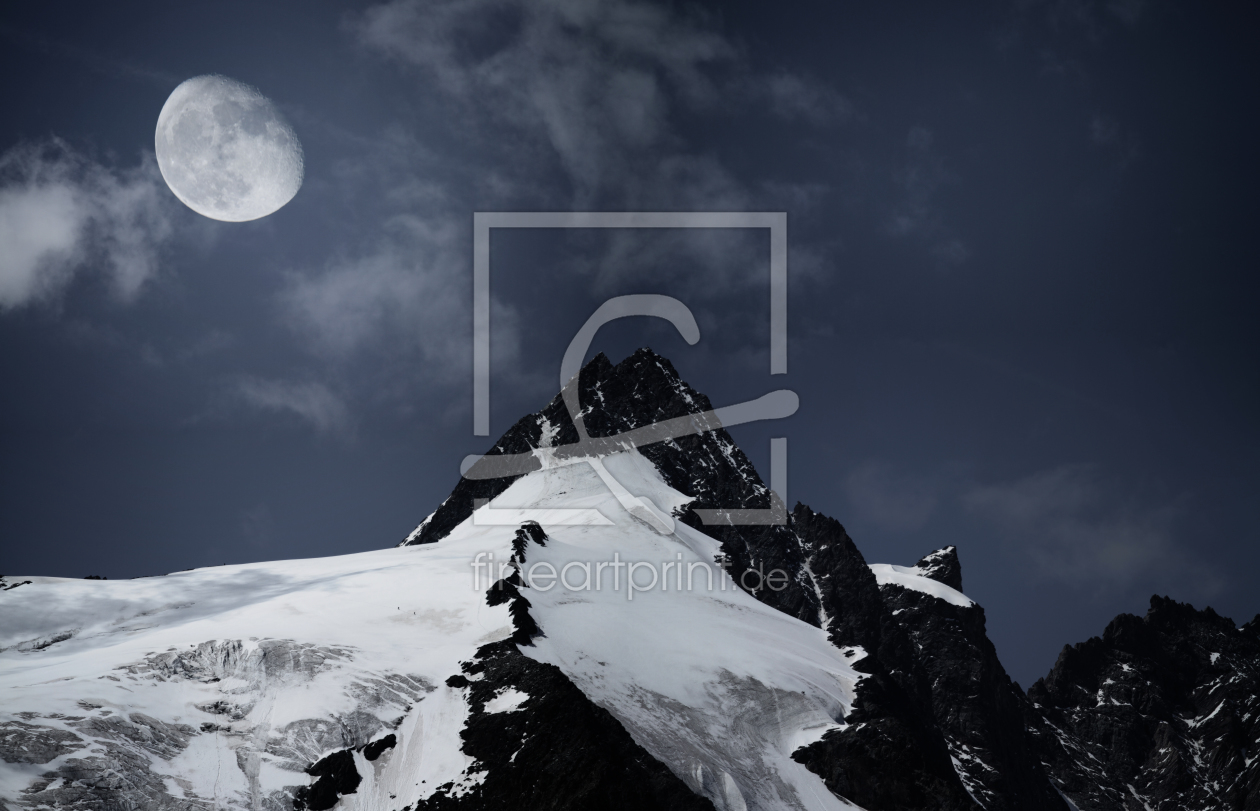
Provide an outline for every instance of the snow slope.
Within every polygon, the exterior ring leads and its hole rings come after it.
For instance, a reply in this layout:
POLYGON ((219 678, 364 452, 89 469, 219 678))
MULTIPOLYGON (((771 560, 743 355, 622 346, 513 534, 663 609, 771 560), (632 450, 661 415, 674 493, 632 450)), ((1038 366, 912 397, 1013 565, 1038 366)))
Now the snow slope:
MULTIPOLYGON (((353 810, 397 808, 429 796, 442 783, 454 783, 456 794, 481 779, 459 747, 468 689, 445 684, 480 647, 513 633, 508 607, 486 604, 487 577, 475 584, 472 564, 479 552, 507 563, 516 526, 494 525, 494 514, 482 509, 437 543, 339 557, 220 567, 123 582, 21 577, 0 584, 0 799, 15 807, 90 805, 93 794, 111 786, 139 807, 292 809, 294 788, 313 782, 302 770, 326 755, 394 735, 398 743, 373 761, 353 752, 362 783, 337 806, 353 810)), ((617 717, 637 743, 720 809, 852 809, 789 755, 798 747, 843 724, 860 676, 849 665, 864 653, 832 647, 821 630, 777 612, 739 590, 719 571, 710 589, 701 569, 691 590, 675 588, 676 568, 651 591, 610 588, 615 569, 605 568, 600 589, 524 589, 543 634, 525 654, 559 667, 588 698, 617 717)), ((519 509, 545 521, 549 508, 596 510, 598 522, 549 527, 546 547, 532 547, 527 565, 610 562, 712 564, 717 542, 675 521, 675 534, 663 535, 629 513, 586 462, 539 470, 517 481, 490 506, 519 509)), ((632 451, 603 458, 608 470, 630 491, 668 512, 688 499, 666 486, 649 461, 632 451)), ((487 712, 527 712, 529 696, 507 692, 487 712)), ((567 570, 570 585, 582 580, 580 564, 567 570)))
POLYGON ((964 607, 975 605, 973 601, 957 590, 943 583, 925 576, 923 570, 917 567, 907 567, 889 564, 871 564, 870 568, 880 586, 893 585, 922 593, 945 601, 955 606, 964 607))
MULTIPOLYGON (((614 524, 610 527, 553 527, 545 549, 530 552, 526 568, 549 562, 559 571, 567 564, 593 564, 610 561, 615 551, 623 560, 649 564, 658 582, 654 589, 632 592, 623 580, 616 590, 613 571, 603 570, 600 589, 534 588, 527 593, 533 616, 545 633, 526 654, 559 667, 585 694, 620 720, 637 742, 720 809, 765 808, 836 809, 853 807, 831 794, 819 778, 789 757, 795 749, 842 725, 860 675, 849 666, 862 654, 832 647, 821 630, 772 609, 741 590, 712 563, 719 549, 716 541, 676 521, 674 535, 664 536, 630 515, 615 498, 600 496, 607 491, 589 466, 581 464, 536 473, 514 484, 491 505, 540 505, 599 498, 599 511, 614 524), (689 590, 685 568, 699 562, 707 565, 696 569, 689 590), (662 563, 682 563, 661 577, 662 563), (710 585, 705 570, 720 574, 710 585)), ((688 500, 662 482, 653 465, 633 450, 604 459, 605 466, 633 495, 650 497, 656 505, 673 507, 688 500)), ((583 568, 574 566, 566 581, 574 586, 588 585, 583 568)), ((646 567, 635 573, 640 586, 653 582, 646 567)))
MULTIPOLYGON (((301 770, 331 750, 366 743, 402 718, 412 723, 437 704, 454 704, 442 711, 459 716, 459 703, 441 683, 482 643, 507 636, 511 629, 506 608, 491 608, 468 588, 466 559, 459 548, 431 546, 317 559, 219 567, 123 582, 24 578, 32 583, 0 593, 0 718, 69 734, 74 748, 46 761, 35 757, 0 768, 0 796, 13 802, 43 774, 71 765, 89 772, 109 772, 120 758, 151 773, 145 789, 220 807, 292 806, 283 789, 309 782, 301 770), (43 648, 40 642, 69 636, 43 648)), ((55 785, 30 799, 69 801, 70 787, 55 785)), ((446 756, 440 777, 455 778, 468 763, 446 756)), ((458 722, 444 731, 441 747, 458 749, 458 722)))

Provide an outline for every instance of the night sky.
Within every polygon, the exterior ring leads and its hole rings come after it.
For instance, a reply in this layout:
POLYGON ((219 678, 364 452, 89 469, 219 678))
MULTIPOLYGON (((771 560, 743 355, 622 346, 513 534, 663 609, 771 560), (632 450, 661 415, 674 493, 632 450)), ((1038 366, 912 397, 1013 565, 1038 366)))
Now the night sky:
POLYGON ((205 2, 6 4, 0 22, 0 573, 127 578, 220 564, 357 552, 395 545, 452 490, 461 457, 489 446, 472 433, 472 218, 475 211, 787 211, 789 234, 789 375, 769 376, 768 238, 764 232, 493 232, 492 437, 552 398, 563 348, 596 307, 614 294, 664 293, 695 311, 703 338, 691 348, 665 324, 629 319, 601 330, 594 347, 616 361, 645 344, 670 358, 684 378, 721 406, 790 387, 802 401, 794 418, 731 431, 767 478, 770 436, 789 437, 789 496, 842 521, 869 561, 908 564, 946 543, 959 546, 967 593, 986 607, 989 631, 1011 675, 1026 686, 1049 669, 1062 645, 1097 634, 1117 612, 1143 613, 1156 592, 1245 621, 1259 611, 1260 386, 1256 206, 1260 42, 1246 4, 1068 0, 952 3, 393 2, 374 4, 205 2), (215 73, 255 86, 284 112, 305 148, 306 183, 287 207, 252 223, 220 223, 191 212, 167 188, 152 157, 158 111, 180 81, 215 73))

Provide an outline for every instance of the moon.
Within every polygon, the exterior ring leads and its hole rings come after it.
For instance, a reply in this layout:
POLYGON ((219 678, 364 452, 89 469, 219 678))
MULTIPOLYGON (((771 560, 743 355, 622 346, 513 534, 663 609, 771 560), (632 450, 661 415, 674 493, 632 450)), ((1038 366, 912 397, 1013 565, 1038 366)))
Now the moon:
POLYGON ((250 221, 272 214, 293 199, 302 184, 304 173, 303 151, 298 138, 274 105, 255 88, 220 75, 202 75, 184 81, 171 94, 161 110, 156 127, 155 148, 159 170, 170 189, 184 204, 210 219, 232 222, 250 221))

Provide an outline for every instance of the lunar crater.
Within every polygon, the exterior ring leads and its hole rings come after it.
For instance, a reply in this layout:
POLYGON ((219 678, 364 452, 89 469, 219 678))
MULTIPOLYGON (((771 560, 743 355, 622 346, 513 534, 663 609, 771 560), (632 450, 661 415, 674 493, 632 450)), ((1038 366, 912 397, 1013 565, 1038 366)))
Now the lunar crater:
POLYGON ((303 149, 296 135, 274 104, 254 88, 221 75, 203 75, 186 80, 173 91, 159 115, 155 137, 155 150, 160 171, 174 194, 189 207, 208 218, 232 222, 250 221, 273 213, 293 199, 302 184, 304 173, 303 149))

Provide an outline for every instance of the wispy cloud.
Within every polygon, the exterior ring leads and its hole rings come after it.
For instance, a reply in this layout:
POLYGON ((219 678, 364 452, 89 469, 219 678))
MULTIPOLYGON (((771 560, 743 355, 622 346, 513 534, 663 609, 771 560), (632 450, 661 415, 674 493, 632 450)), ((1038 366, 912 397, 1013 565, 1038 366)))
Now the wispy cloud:
POLYGON ((1110 116, 1096 114, 1091 118, 1089 126, 1089 139, 1094 146, 1107 151, 1114 156, 1115 168, 1119 171, 1125 170, 1141 157, 1141 143, 1133 134, 1122 129, 1119 122, 1110 116))
MULTIPOLYGON (((447 217, 396 216, 386 223, 383 234, 355 255, 330 261, 325 267, 302 273, 291 273, 280 297, 285 320, 320 358, 339 364, 353 363, 367 351, 380 360, 421 361, 423 374, 430 381, 448 383, 463 378, 471 367, 471 295, 468 281, 471 263, 468 233, 447 217)), ((496 304, 493 312, 498 360, 513 354, 517 342, 512 314, 496 304)))
POLYGON ((932 255, 945 265, 960 265, 970 257, 970 251, 961 239, 957 237, 945 222, 936 199, 939 188, 954 179, 934 147, 932 131, 922 126, 913 126, 907 133, 902 161, 898 164, 893 173, 893 182, 900 194, 887 221, 886 232, 895 237, 916 238, 927 242, 932 255))
POLYGON ((0 308, 9 309, 56 298, 79 272, 104 272, 120 300, 133 300, 145 283, 157 273, 160 250, 173 234, 173 207, 151 154, 146 154, 139 166, 118 171, 95 163, 56 138, 42 143, 18 145, 0 157, 0 308))
POLYGON ((272 379, 247 378, 238 382, 236 393, 241 401, 247 405, 265 411, 295 416, 308 424, 321 433, 330 434, 346 434, 352 427, 348 409, 344 401, 320 382, 302 382, 272 379))
POLYGON ((783 71, 760 79, 759 83, 768 99, 772 112, 779 117, 788 120, 803 120, 818 125, 839 124, 854 117, 854 108, 850 101, 828 84, 807 76, 783 71))
POLYGON ((1088 465, 1062 465, 1014 481, 972 485, 962 497, 966 508, 993 523, 1045 576, 1082 585, 1125 585, 1154 577, 1179 577, 1192 581, 1191 586, 1204 593, 1213 593, 1223 585, 1218 574, 1193 561, 1176 538, 1175 523, 1181 512, 1177 502, 1149 505, 1127 496, 1117 485, 1104 479, 1095 467, 1088 465))
POLYGON ((914 531, 923 528, 934 515, 940 502, 939 486, 932 478, 898 473, 888 463, 868 462, 852 470, 842 482, 842 487, 851 508, 857 515, 883 531, 898 532, 914 531))
MULTIPOLYGON (((825 124, 841 122, 852 112, 844 97, 818 80, 784 71, 754 74, 741 52, 703 12, 629 0, 575 3, 564 0, 395 0, 370 7, 349 26, 364 47, 401 65, 442 108, 449 128, 465 137, 467 165, 433 165, 421 144, 396 142, 386 154, 365 159, 352 173, 378 173, 367 164, 398 164, 382 202, 410 198, 409 216, 447 223, 450 211, 496 205, 515 209, 748 210, 765 206, 775 196, 738 178, 707 144, 689 143, 680 122, 689 117, 761 114, 825 124)), ((294 276, 283 300, 288 319, 329 356, 347 356, 392 334, 391 346, 412 346, 429 361, 466 374, 468 353, 470 238, 464 222, 427 233, 394 217, 381 238, 316 271, 294 276)), ((586 280, 596 291, 609 290, 629 278, 649 284, 657 273, 696 300, 723 295, 766 276, 765 249, 742 234, 616 232, 573 236, 580 244, 560 270, 586 280)), ((496 363, 515 349, 511 333, 494 341, 496 363)), ((513 314, 496 301, 493 322, 501 330, 500 311, 513 314)))
POLYGON ((736 60, 736 47, 699 20, 662 5, 616 0, 596 3, 508 0, 476 0, 472 2, 398 0, 368 9, 356 28, 363 44, 419 69, 435 86, 462 103, 473 132, 492 142, 510 132, 507 144, 520 153, 532 150, 535 164, 549 152, 571 182, 575 206, 587 206, 610 188, 624 189, 648 164, 681 151, 670 117, 675 108, 694 109, 718 105, 719 94, 710 70, 736 60))
POLYGON ((851 105, 837 90, 814 78, 784 70, 754 73, 740 46, 720 33, 716 24, 699 10, 628 0, 575 3, 564 0, 395 0, 371 8, 358 19, 355 31, 364 45, 414 68, 463 112, 466 132, 487 150, 512 153, 520 166, 558 169, 569 185, 569 207, 613 206, 644 209, 719 209, 747 204, 748 193, 707 149, 688 143, 677 124, 682 116, 760 113, 821 124, 845 121, 852 113, 851 105))

